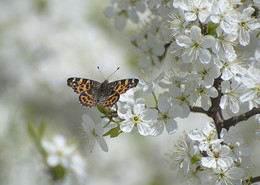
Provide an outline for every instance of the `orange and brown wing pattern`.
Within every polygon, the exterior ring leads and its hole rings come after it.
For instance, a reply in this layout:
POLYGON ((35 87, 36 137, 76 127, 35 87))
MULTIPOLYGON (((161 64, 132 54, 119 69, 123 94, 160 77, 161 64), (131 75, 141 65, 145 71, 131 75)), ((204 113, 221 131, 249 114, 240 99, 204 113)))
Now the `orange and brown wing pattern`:
POLYGON ((137 85, 139 81, 138 79, 122 79, 124 80, 120 80, 109 83, 109 86, 112 86, 114 91, 115 91, 119 94, 123 94, 124 93, 129 89, 137 86, 137 85))
POLYGON ((102 97, 101 101, 98 103, 101 107, 105 107, 112 106, 119 100, 120 95, 115 91, 110 91, 110 93, 108 94, 105 95, 107 96, 102 97))
POLYGON ((90 90, 89 90, 87 91, 86 91, 80 94, 79 98, 79 102, 83 105, 81 106, 87 106, 91 107, 96 105, 96 95, 94 91, 90 90))
POLYGON ((105 107, 112 106, 119 100, 120 94, 124 93, 129 89, 137 86, 137 85, 139 81, 138 79, 125 79, 112 82, 108 84, 107 80, 105 80, 102 84, 99 82, 92 80, 81 78, 77 78, 73 77, 75 78, 69 78, 67 81, 67 85, 73 88, 76 93, 80 93, 79 100, 82 105, 90 107, 95 106, 98 104, 102 107, 105 107))
POLYGON ((82 78, 77 78, 73 77, 75 78, 68 78, 67 83, 67 85, 73 88, 76 93, 81 93, 88 90, 92 88, 95 88, 100 85, 100 83, 96 81, 82 78))

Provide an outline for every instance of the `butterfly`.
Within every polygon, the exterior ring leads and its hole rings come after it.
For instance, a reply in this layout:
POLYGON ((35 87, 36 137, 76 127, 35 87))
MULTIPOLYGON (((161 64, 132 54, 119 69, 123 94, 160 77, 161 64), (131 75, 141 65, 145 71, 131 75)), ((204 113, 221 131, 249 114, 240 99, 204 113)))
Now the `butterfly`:
POLYGON ((136 87, 139 81, 138 79, 124 79, 112 82, 109 83, 107 79, 102 83, 92 80, 83 78, 71 77, 73 78, 68 78, 67 83, 67 85, 73 88, 76 93, 80 93, 79 100, 82 105, 90 107, 95 106, 99 103, 99 106, 104 107, 112 106, 119 100, 120 94, 124 93, 131 88, 136 87))

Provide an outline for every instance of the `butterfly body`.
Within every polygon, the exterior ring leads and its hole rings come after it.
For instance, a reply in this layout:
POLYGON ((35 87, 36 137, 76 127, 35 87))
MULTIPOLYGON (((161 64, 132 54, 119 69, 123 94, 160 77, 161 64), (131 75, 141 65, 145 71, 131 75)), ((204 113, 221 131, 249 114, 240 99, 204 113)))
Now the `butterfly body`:
POLYGON ((79 100, 82 105, 90 107, 95 106, 98 104, 102 107, 105 107, 112 106, 119 100, 120 94, 124 93, 129 89, 134 87, 138 84, 139 80, 137 79, 125 79, 116 81, 109 83, 107 79, 102 83, 93 80, 81 78, 77 78, 75 77, 73 78, 69 78, 67 81, 67 85, 73 88, 76 93, 80 93, 79 100))
POLYGON ((109 84, 108 80, 105 80, 104 82, 100 84, 97 88, 93 88, 91 93, 94 94, 96 93, 95 99, 95 103, 98 104, 108 95, 113 94, 112 90, 113 92, 113 89, 111 88, 109 88, 108 84, 109 84))

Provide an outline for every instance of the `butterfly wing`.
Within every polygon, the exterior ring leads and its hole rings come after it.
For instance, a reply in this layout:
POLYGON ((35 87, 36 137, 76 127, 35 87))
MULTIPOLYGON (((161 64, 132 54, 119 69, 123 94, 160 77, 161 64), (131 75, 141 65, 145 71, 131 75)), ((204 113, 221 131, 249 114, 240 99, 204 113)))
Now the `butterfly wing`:
POLYGON ((73 88, 73 90, 77 93, 81 93, 79 97, 79 100, 82 105, 91 107, 96 105, 97 99, 97 93, 99 86, 100 88, 101 83, 96 81, 82 78, 77 78, 73 77, 75 78, 69 78, 67 81, 67 85, 73 88))
POLYGON ((68 78, 67 83, 67 85, 73 88, 74 92, 79 93, 81 93, 93 88, 95 89, 99 86, 100 86, 101 83, 97 82, 97 81, 81 78, 77 78, 73 77, 75 78, 68 78))
POLYGON ((106 107, 113 106, 118 100, 120 95, 115 91, 112 89, 105 89, 100 96, 100 101, 97 103, 102 107, 106 107))
POLYGON ((103 82, 102 84, 99 82, 92 80, 81 78, 77 78, 73 77, 75 78, 69 78, 67 81, 67 85, 73 88, 73 90, 77 93, 81 93, 79 97, 79 100, 82 105, 91 107, 96 105, 98 103, 101 107, 105 107, 112 106, 117 102, 120 96, 120 94, 124 93, 129 89, 137 86, 137 85, 139 81, 138 79, 125 79, 112 82, 108 84, 107 85, 107 81, 103 82))
POLYGON ((96 93, 98 91, 94 91, 93 89, 89 89, 91 90, 88 90, 84 92, 81 93, 79 97, 79 102, 83 105, 81 106, 86 106, 90 107, 95 106, 97 102, 96 93))
POLYGON ((108 87, 113 89, 113 90, 119 94, 123 94, 124 93, 129 89, 135 87, 136 87, 139 82, 139 80, 137 79, 122 79, 124 80, 120 80, 112 82, 108 84, 108 87))
POLYGON ((100 101, 98 102, 101 107, 105 107, 112 106, 119 100, 120 94, 124 93, 129 89, 134 87, 138 84, 139 80, 137 79, 122 79, 124 80, 120 80, 109 83, 106 88, 102 89, 102 93, 100 95, 100 101))

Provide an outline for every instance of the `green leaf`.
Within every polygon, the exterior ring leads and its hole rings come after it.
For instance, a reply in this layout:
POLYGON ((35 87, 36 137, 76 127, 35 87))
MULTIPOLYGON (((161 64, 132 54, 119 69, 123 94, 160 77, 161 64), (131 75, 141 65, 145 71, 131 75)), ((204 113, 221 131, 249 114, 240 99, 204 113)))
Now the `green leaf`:
POLYGON ((41 139, 45 130, 46 126, 46 121, 44 120, 42 120, 38 130, 38 135, 40 139, 41 139))
POLYGON ((28 122, 27 127, 28 133, 29 135, 32 139, 33 140, 35 141, 38 140, 38 134, 34 126, 31 122, 28 122))
POLYGON ((108 113, 106 109, 101 107, 97 104, 97 108, 102 114, 107 115, 108 113))
POLYGON ((207 25, 207 30, 208 34, 213 36, 216 37, 217 37, 217 35, 216 30, 219 25, 219 22, 218 24, 214 24, 211 22, 210 21, 207 25))
POLYGON ((115 127, 111 129, 106 133, 102 136, 106 136, 110 135, 111 138, 117 137, 118 135, 122 133, 122 131, 119 126, 115 127))
POLYGON ((28 134, 31 137, 32 141, 44 157, 45 159, 47 155, 47 154, 43 147, 42 148, 41 142, 42 136, 45 129, 45 121, 42 121, 40 126, 38 130, 37 130, 31 122, 28 122, 27 126, 28 134))

